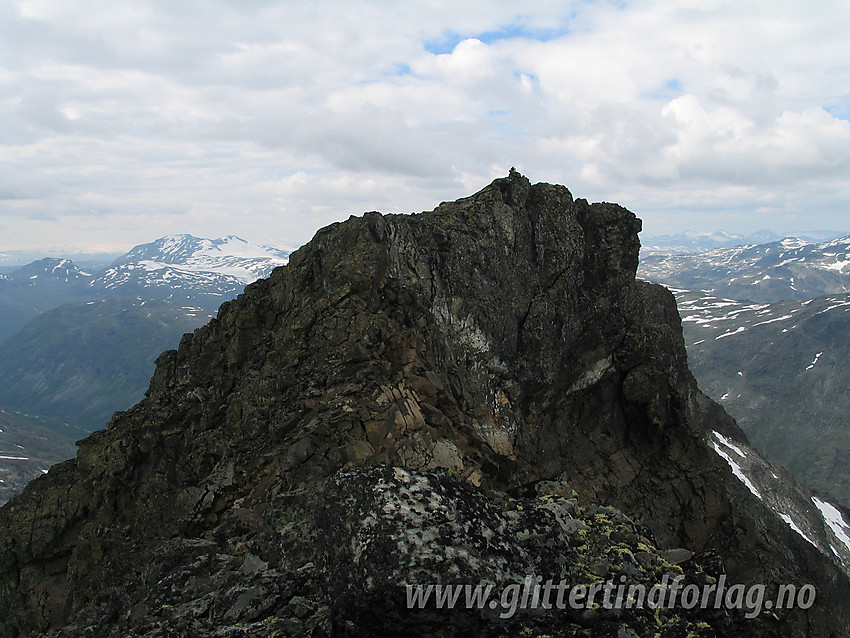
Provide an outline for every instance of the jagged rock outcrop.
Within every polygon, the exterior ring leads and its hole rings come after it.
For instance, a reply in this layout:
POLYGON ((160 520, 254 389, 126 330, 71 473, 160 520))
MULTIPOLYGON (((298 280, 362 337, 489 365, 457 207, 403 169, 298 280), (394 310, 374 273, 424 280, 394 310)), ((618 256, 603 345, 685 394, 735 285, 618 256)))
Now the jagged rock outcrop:
POLYGON ((688 369, 674 298, 664 288, 635 281, 640 221, 621 206, 574 200, 565 187, 532 183, 513 171, 475 195, 418 215, 366 214, 323 229, 284 266, 222 307, 216 319, 161 356, 146 399, 82 442, 76 459, 55 467, 0 511, 0 604, 10 612, 0 623, 5 636, 52 631, 52 635, 394 635, 410 629, 425 635, 514 635, 522 631, 571 635, 846 635, 850 586, 841 568, 794 532, 732 476, 728 465, 705 443, 707 430, 744 437, 722 409, 699 392, 688 369), (677 570, 659 548, 684 548, 697 555, 684 566, 687 579, 707 583, 725 569, 731 582, 818 584, 817 601, 808 610, 780 610, 746 620, 737 612, 536 614, 506 621, 478 611, 408 610, 401 605, 407 583, 512 581, 532 569, 586 584, 614 576, 641 583, 677 570))

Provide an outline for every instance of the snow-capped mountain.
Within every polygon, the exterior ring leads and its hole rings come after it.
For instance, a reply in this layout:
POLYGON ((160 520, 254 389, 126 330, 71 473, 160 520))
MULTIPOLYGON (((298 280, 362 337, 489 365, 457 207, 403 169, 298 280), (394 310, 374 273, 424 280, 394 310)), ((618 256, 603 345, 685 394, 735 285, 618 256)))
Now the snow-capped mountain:
POLYGON ((276 267, 287 263, 289 251, 251 244, 233 235, 217 239, 200 238, 185 234, 164 237, 147 244, 137 246, 103 270, 92 273, 77 266, 69 259, 43 258, 16 269, 0 280, 0 342, 12 336, 30 320, 66 303, 77 303, 115 297, 156 297, 188 305, 201 306, 205 312, 215 311, 223 302, 239 295, 247 284, 267 275, 276 267))
POLYGON ((76 266, 73 262, 67 259, 45 258, 33 262, 16 270, 7 277, 8 281, 20 284, 29 285, 42 284, 46 281, 67 283, 91 280, 92 275, 76 266))
POLYGON ((285 264, 288 260, 289 252, 269 247, 254 245, 234 235, 216 239, 199 238, 186 234, 164 236, 148 244, 138 245, 116 261, 116 265, 137 262, 145 263, 152 262, 179 266, 188 270, 218 272, 231 275, 249 283, 267 273, 270 265, 275 266, 285 264))
POLYGON ((96 275, 89 285, 94 290, 99 290, 108 295, 140 294, 162 296, 169 299, 195 299, 207 307, 216 306, 240 293, 247 284, 267 275, 276 267, 287 264, 289 252, 278 249, 251 244, 233 235, 217 239, 198 238, 187 234, 166 236, 150 243, 137 246, 120 258, 110 267, 96 275))
POLYGON ((786 299, 806 299, 821 295, 850 292, 850 235, 827 242, 814 243, 795 238, 757 245, 748 245, 712 250, 700 253, 642 255, 638 274, 648 280, 683 289, 698 290, 720 297, 769 303, 786 299))

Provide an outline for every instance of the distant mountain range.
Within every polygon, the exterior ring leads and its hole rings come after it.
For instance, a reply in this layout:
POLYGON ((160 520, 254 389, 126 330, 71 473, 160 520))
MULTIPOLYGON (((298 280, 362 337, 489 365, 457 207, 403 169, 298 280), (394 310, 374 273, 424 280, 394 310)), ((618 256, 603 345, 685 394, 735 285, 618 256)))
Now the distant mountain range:
POLYGON ((102 269, 124 254, 123 252, 74 252, 51 250, 44 251, 22 250, 5 250, 0 252, 0 273, 6 274, 15 270, 26 264, 46 258, 53 258, 70 260, 79 266, 94 271, 102 269))
POLYGON ((51 258, 45 258, 19 268, 0 279, 0 342, 13 335, 29 321, 47 311, 64 304, 82 301, 95 294, 86 287, 93 275, 78 268, 70 260, 51 258))
POLYGON ((251 244, 233 235, 217 239, 206 239, 184 234, 164 237, 150 243, 137 246, 105 268, 94 272, 88 272, 67 259, 44 258, 19 268, 0 278, 0 342, 17 332, 30 320, 63 304, 93 301, 115 297, 133 297, 140 296, 164 299, 196 306, 213 313, 223 301, 235 297, 249 283, 270 273, 273 268, 287 263, 289 251, 251 244))
POLYGON ((745 246, 679 255, 650 255, 641 258, 640 276, 667 285, 676 294, 690 366, 702 390, 723 405, 757 446, 808 486, 829 493, 850 504, 850 362, 850 236, 816 244, 792 238, 754 246, 745 246))
POLYGON ((765 244, 721 248, 698 253, 641 255, 639 272, 644 278, 677 288, 703 292, 721 297, 770 303, 787 299, 806 299, 821 295, 850 292, 850 235, 827 242, 813 243, 796 238, 787 238, 765 244))
MULTIPOLYGON (((103 427, 115 411, 127 409, 142 398, 154 368, 155 359, 162 351, 176 347, 182 335, 208 322, 222 303, 237 296, 248 283, 270 274, 275 267, 287 264, 289 252, 271 247, 253 245, 233 235, 217 239, 198 238, 191 235, 172 235, 134 248, 107 267, 93 273, 78 267, 69 259, 42 258, 0 277, 0 400, 7 421, 20 424, 0 434, 0 456, 15 456, 15 450, 33 446, 28 433, 38 431, 50 451, 24 460, 0 458, 0 478, 9 490, 23 485, 38 469, 74 454, 73 441, 89 431, 103 427), (72 436, 61 436, 66 430, 75 432, 72 436)), ((2 502, 4 484, 0 482, 0 498, 2 502)))
MULTIPOLYGON (((735 234, 722 230, 711 232, 686 231, 681 233, 641 237, 642 248, 641 252, 642 256, 659 253, 668 254, 699 252, 719 248, 727 248, 736 246, 765 244, 778 241, 789 235, 778 234, 771 230, 764 229, 751 234, 735 234)), ((807 231, 809 232, 793 235, 802 240, 815 243, 829 241, 843 234, 833 231, 807 231)))

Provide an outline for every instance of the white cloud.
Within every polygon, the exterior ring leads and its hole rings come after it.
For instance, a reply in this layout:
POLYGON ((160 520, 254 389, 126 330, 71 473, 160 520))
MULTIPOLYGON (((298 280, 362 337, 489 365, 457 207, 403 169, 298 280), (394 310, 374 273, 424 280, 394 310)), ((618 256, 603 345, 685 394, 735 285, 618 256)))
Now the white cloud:
POLYGON ((364 210, 421 210, 479 188, 514 164, 534 180, 560 181, 578 197, 619 201, 645 218, 647 231, 664 232, 687 228, 745 230, 781 222, 786 226, 842 227, 850 194, 850 45, 850 8, 846 3, 702 2, 526 2, 410 3, 402 9, 390 2, 98 2, 35 0, 0 3, 0 145, 6 164, 0 166, 0 213, 5 223, 2 250, 48 243, 134 244, 168 232, 235 233, 286 243, 305 242, 319 226, 364 210))

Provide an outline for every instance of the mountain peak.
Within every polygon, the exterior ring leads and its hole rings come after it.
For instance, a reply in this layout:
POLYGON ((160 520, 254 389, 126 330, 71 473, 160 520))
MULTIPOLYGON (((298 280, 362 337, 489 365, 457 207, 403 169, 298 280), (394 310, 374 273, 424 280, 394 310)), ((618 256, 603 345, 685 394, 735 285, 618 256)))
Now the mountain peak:
POLYGON ((201 296, 207 298, 203 306, 216 309, 221 302, 236 295, 249 283, 269 274, 274 268, 287 264, 289 252, 252 244, 234 235, 229 235, 216 239, 201 238, 188 234, 173 234, 135 247, 117 260, 90 283, 91 287, 114 293, 119 290, 126 294, 149 294, 151 288, 185 291, 194 298, 201 296))
POLYGON ((59 258, 43 258, 21 267, 10 274, 9 279, 11 280, 25 283, 37 279, 66 282, 88 279, 90 274, 77 267, 71 260, 59 258))
POLYGON ((812 243, 803 240, 796 237, 785 237, 779 242, 783 248, 789 249, 793 249, 800 248, 804 246, 810 245, 812 243))
MULTIPOLYGON (((364 214, 322 229, 282 267, 221 307, 217 317, 160 357, 145 400, 81 443, 77 459, 52 470, 0 512, 0 566, 32 578, 5 577, 0 597, 9 614, 1 622, 17 631, 44 630, 51 621, 78 636, 87 627, 108 626, 120 633, 140 633, 153 604, 160 614, 156 632, 196 621, 199 634, 213 634, 228 623, 248 623, 254 635, 268 636, 296 618, 331 635, 386 635, 410 631, 494 634, 496 621, 475 611, 442 616, 403 608, 405 583, 494 580, 504 585, 527 574, 597 583, 601 573, 648 581, 667 569, 655 544, 701 552, 720 547, 734 577, 753 583, 769 578, 818 583, 819 609, 785 619, 788 636, 813 628, 825 635, 840 625, 847 592, 846 578, 831 561, 794 532, 739 481, 706 439, 710 430, 733 441, 746 439, 722 409, 699 392, 687 366, 675 301, 668 290, 635 280, 640 221, 621 205, 575 200, 564 186, 531 182, 514 171, 473 195, 417 215, 364 214), (110 613, 115 608, 138 609, 138 615, 110 613), (646 566, 627 557, 646 553, 646 566)), ((734 634, 740 626, 724 612, 696 610, 679 629, 696 632, 699 623, 734 634)), ((581 629, 578 620, 602 631, 610 619, 549 615, 535 628, 541 633, 581 629)), ((626 633, 675 622, 646 610, 616 616, 626 633)), ((757 619, 749 625, 768 636, 768 624, 757 619)))

